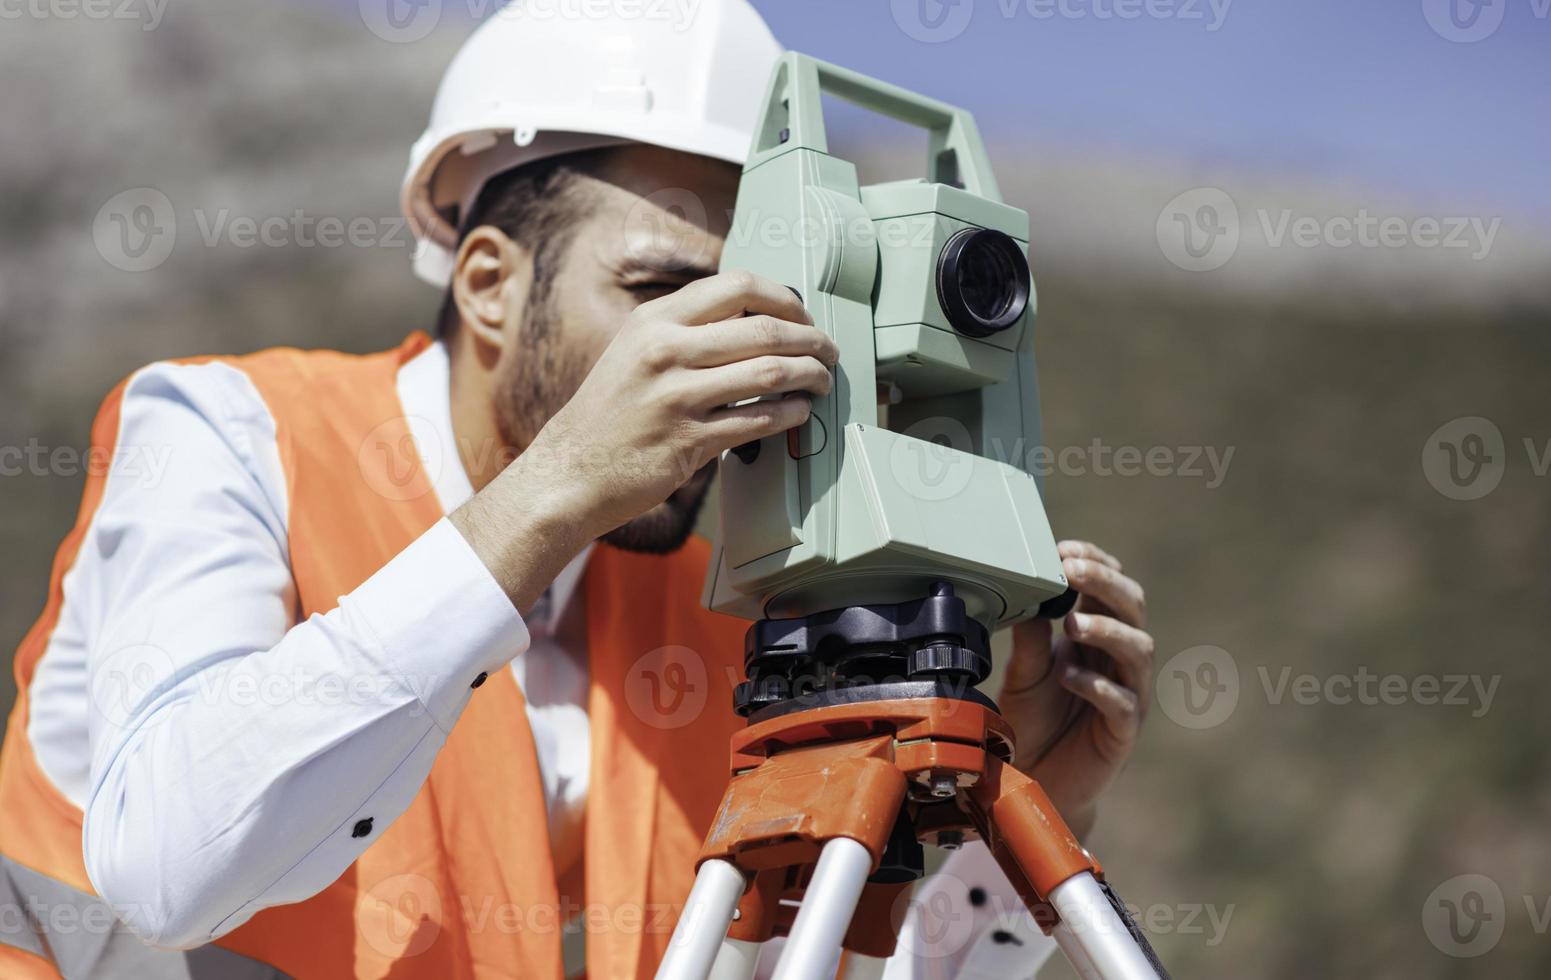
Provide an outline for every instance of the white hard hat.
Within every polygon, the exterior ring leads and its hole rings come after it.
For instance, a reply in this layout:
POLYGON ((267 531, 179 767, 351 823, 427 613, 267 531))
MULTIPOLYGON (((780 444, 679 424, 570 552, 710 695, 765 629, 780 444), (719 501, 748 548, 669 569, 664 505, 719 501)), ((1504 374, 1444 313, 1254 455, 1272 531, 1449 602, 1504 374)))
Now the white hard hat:
POLYGON ((400 204, 418 240, 414 270, 425 281, 444 288, 450 281, 459 225, 486 181, 515 166, 564 153, 627 142, 647 143, 742 164, 751 144, 759 104, 781 48, 748 0, 682 0, 673 4, 635 0, 514 0, 481 25, 459 50, 442 79, 426 131, 412 147, 400 204))

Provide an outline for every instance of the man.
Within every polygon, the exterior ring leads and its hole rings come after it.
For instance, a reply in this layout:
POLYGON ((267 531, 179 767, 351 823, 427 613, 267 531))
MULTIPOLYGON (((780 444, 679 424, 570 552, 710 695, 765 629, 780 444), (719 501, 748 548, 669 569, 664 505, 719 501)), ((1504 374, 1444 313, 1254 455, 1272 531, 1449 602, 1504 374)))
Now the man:
MULTIPOLYGON (((729 694, 744 624, 698 607, 708 550, 690 534, 720 452, 804 422, 810 394, 829 391, 837 351, 786 287, 745 273, 714 274, 758 97, 778 48, 743 0, 705 4, 691 27, 495 18, 474 36, 449 71, 406 183, 406 206, 425 243, 418 271, 448 288, 435 342, 418 333, 395 350, 365 357, 288 350, 147 366, 110 394, 93 430, 94 445, 171 447, 161 484, 94 476, 56 563, 47 609, 17 651, 18 700, 0 759, 0 862, 9 905, 89 916, 109 909, 153 950, 110 928, 63 929, 38 911, 0 927, 0 962, 7 976, 561 977, 564 926, 584 932, 589 976, 650 976, 691 880, 694 855, 724 786, 729 694), (689 709, 656 696, 674 667, 699 667, 689 709), (660 206, 681 191, 704 203, 696 219, 660 206)), ((1080 834, 1091 826, 1096 798, 1130 753, 1148 695, 1150 654, 1141 589, 1098 547, 1066 542, 1066 575, 1084 597, 1057 643, 1043 622, 1018 627, 1001 705, 1019 731, 1020 766, 1038 777, 1080 834)), ((916 935, 890 968, 911 976, 968 960, 990 930, 958 895, 976 931, 949 944, 916 935)), ((970 847, 952 873, 928 887, 1011 893, 970 847)), ((1006 951, 1025 973, 1039 966, 1027 951, 1006 951)))

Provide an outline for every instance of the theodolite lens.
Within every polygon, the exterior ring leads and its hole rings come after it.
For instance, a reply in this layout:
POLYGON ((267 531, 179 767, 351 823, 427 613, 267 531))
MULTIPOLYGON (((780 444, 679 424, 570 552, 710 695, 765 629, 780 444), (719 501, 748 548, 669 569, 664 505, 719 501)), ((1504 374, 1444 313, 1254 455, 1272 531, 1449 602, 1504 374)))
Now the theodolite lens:
POLYGON ((1027 308, 1030 291, 1030 271, 1022 250, 1014 239, 998 230, 963 229, 948 240, 939 258, 937 276, 939 300, 950 323, 959 332, 972 337, 984 337, 1006 329, 1016 323, 1027 308))

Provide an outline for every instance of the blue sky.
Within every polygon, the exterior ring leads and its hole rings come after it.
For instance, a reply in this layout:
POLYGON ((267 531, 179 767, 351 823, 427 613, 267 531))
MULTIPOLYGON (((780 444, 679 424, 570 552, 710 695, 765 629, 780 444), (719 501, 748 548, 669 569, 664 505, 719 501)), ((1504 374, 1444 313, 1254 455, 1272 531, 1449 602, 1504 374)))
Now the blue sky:
POLYGON ((1162 0, 1149 17, 1145 0, 1131 0, 1141 16, 1126 21, 1115 15, 1123 0, 981 0, 754 0, 786 45, 972 108, 992 145, 1024 142, 1040 147, 1255 169, 1382 188, 1405 198, 1514 209, 1551 229, 1551 19, 1548 0, 1487 0, 1471 22, 1473 0, 1221 0, 1162 0), (1450 40, 1491 29, 1473 44, 1450 40), (1449 15, 1449 2, 1459 3, 1460 29, 1449 15))
MULTIPOLYGON (((1373 190, 1403 202, 1500 214, 1511 224, 1551 231, 1551 0, 753 0, 785 45, 973 109, 993 149, 1021 145, 1042 152, 1197 165, 1204 171, 1247 170, 1373 190)), ((500 0, 391 0, 442 8, 441 30, 467 31, 468 11, 489 12, 500 0)), ((358 18, 358 6, 387 0, 300 0, 358 18)), ((704 0, 630 0, 689 10, 704 0)))

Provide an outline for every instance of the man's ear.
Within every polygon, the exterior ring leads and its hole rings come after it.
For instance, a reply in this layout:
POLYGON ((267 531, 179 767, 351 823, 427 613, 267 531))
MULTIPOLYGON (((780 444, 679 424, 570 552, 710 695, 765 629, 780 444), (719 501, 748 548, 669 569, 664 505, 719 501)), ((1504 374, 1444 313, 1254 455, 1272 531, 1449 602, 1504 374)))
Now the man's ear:
POLYGON ((495 226, 483 225, 472 230, 464 238, 457 253, 452 279, 453 299, 462 323, 476 344, 499 350, 510 344, 530 294, 533 277, 533 257, 530 250, 516 242, 495 226))

